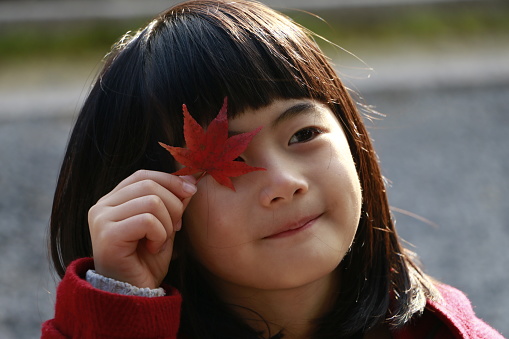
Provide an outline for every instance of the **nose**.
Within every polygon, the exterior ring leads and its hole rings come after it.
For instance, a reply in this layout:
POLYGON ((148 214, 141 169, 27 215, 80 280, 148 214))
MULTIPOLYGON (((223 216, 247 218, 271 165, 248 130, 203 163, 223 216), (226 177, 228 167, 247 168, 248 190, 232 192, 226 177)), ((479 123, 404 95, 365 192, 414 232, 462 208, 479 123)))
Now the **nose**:
POLYGON ((273 164, 265 164, 266 171, 260 173, 264 178, 260 193, 260 201, 263 206, 270 207, 289 202, 298 197, 305 194, 309 188, 309 183, 301 168, 295 164, 287 163, 280 159, 279 161, 275 160, 273 164))

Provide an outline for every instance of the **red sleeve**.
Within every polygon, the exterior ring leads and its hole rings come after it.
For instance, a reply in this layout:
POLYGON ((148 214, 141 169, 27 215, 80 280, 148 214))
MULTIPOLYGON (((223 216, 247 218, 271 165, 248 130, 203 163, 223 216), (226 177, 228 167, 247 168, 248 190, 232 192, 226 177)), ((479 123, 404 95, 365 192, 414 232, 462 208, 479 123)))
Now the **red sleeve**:
POLYGON ((76 260, 68 267, 64 277, 58 286, 54 319, 45 322, 42 326, 42 338, 161 338, 176 339, 180 321, 181 297, 177 290, 168 286, 163 286, 168 296, 152 298, 120 295, 106 292, 93 288, 84 278, 88 270, 93 268, 93 260, 89 258, 76 260))

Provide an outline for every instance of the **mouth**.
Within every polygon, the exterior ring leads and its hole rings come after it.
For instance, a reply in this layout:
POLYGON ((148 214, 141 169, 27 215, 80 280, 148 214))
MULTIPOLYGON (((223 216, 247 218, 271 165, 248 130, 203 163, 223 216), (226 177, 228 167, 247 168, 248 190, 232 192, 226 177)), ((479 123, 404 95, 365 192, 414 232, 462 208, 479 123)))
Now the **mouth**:
POLYGON ((290 223, 279 229, 272 234, 263 238, 264 239, 273 239, 282 238, 294 235, 312 227, 318 218, 319 219, 323 214, 319 214, 317 215, 309 216, 302 219, 296 222, 290 223))

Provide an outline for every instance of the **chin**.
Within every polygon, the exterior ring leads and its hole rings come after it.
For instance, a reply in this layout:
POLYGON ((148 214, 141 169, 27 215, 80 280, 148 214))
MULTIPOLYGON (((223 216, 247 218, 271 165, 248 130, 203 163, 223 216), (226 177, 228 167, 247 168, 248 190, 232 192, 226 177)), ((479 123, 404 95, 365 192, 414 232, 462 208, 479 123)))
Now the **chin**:
POLYGON ((293 267, 288 267, 271 272, 265 275, 258 284, 260 289, 265 289, 278 290, 299 288, 323 280, 328 280, 333 275, 341 260, 335 257, 324 262, 323 260, 318 266, 316 263, 312 264, 306 264, 304 263, 298 264, 293 267))

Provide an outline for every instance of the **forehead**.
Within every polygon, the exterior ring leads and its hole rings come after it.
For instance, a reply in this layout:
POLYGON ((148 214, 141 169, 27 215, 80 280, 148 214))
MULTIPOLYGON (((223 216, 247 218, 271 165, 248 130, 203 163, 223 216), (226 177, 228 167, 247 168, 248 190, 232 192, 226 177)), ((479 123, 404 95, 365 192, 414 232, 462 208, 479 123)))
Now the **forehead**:
POLYGON ((245 130, 255 128, 261 124, 268 125, 273 129, 286 122, 298 118, 310 118, 316 121, 321 120, 332 120, 337 122, 337 120, 328 106, 317 101, 305 98, 301 99, 278 99, 273 101, 268 105, 257 109, 250 108, 240 112, 233 118, 229 120, 230 130, 245 130))

